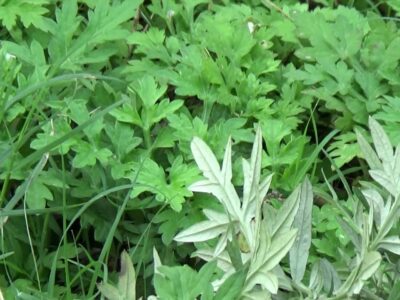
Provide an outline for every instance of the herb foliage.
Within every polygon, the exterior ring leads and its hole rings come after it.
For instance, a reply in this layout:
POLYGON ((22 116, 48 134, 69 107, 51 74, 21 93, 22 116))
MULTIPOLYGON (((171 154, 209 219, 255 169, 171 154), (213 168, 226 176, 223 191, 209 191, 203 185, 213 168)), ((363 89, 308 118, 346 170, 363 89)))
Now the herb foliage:
POLYGON ((86 0, 52 1, 15 0, 0 2, 0 190, 0 299, 88 299, 102 297, 109 299, 327 299, 396 299, 399 289, 397 268, 400 245, 398 220, 400 205, 400 101, 398 1, 336 1, 254 0, 236 1, 182 0, 144 1, 138 0, 100 1, 86 0))

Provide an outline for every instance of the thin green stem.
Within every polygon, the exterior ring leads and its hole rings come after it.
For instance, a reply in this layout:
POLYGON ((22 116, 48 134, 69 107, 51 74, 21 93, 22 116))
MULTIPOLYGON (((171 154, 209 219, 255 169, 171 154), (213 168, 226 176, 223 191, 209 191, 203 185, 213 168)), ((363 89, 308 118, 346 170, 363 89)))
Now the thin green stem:
POLYGON ((149 129, 143 128, 143 136, 146 149, 151 153, 152 149, 152 145, 151 132, 150 127, 149 129))

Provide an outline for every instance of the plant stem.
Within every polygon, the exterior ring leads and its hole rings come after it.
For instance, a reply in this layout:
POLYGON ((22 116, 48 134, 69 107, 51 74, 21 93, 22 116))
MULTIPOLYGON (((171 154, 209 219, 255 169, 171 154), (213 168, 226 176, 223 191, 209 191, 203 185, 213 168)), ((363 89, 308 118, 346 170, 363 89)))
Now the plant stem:
POLYGON ((151 132, 150 128, 146 129, 147 128, 143 128, 143 134, 145 146, 148 151, 150 156, 151 156, 152 149, 152 145, 151 132))

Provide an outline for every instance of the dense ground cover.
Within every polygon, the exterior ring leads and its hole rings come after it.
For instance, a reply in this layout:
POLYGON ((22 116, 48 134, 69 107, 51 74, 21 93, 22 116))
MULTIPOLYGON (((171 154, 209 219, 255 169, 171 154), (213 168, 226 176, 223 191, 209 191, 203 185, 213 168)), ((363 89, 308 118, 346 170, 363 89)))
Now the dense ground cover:
POLYGON ((18 0, 0 2, 0 121, 0 230, 0 299, 137 299, 260 299, 397 299, 400 290, 399 273, 400 239, 398 221, 400 206, 400 62, 399 1, 333 1, 255 0, 233 1, 186 0, 144 1, 139 0, 93 1, 18 0))

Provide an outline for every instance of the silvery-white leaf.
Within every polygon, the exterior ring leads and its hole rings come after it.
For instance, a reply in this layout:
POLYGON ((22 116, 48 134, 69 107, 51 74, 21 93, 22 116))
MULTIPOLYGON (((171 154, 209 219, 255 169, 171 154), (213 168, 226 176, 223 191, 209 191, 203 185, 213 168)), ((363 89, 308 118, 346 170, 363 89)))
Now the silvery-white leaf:
POLYGON ((350 292, 352 288, 356 283, 356 281, 358 273, 358 267, 354 267, 350 270, 352 270, 349 276, 347 276, 346 280, 334 294, 335 295, 340 299, 341 297, 344 298, 344 296, 350 292))
POLYGON ((366 190, 362 190, 362 193, 368 202, 371 207, 373 207, 374 211, 374 217, 375 223, 379 229, 383 221, 382 214, 383 209, 384 211, 384 201, 381 195, 374 189, 368 189, 366 190))
POLYGON ((326 281, 330 282, 331 278, 328 276, 331 274, 323 274, 320 267, 320 260, 318 260, 313 263, 310 276, 309 283, 308 287, 316 294, 320 294, 320 292, 322 289, 324 285, 324 281, 326 281))
POLYGON ((393 168, 393 177, 397 179, 397 184, 400 184, 400 146, 399 144, 396 148, 394 161, 393 168))
POLYGON ((378 170, 383 168, 381 162, 373 149, 361 133, 357 130, 356 129, 356 134, 358 143, 360 147, 365 159, 369 165, 370 169, 374 169, 378 170))
POLYGON ((246 285, 245 290, 246 292, 251 291, 254 287, 256 284, 261 285, 261 287, 269 291, 270 293, 275 294, 277 293, 279 286, 279 284, 277 276, 271 272, 264 272, 260 271, 258 273, 246 280, 246 285))
POLYGON ((99 291, 101 292, 102 296, 107 298, 108 299, 121 299, 122 296, 120 294, 117 288, 112 285, 108 283, 100 283, 98 286, 99 291))
POLYGON ((220 178, 217 177, 220 173, 220 168, 218 162, 216 158, 211 150, 204 141, 197 137, 194 137, 191 143, 191 150, 195 160, 198 166, 203 173, 206 178, 210 179, 211 182, 219 182, 220 178))
POLYGON ((371 237, 373 227, 374 215, 374 207, 372 206, 369 211, 368 218, 368 237, 371 237))
MULTIPOLYGON (((364 220, 363 216, 364 212, 364 207, 360 200, 353 203, 354 207, 353 208, 354 217, 353 218, 358 226, 358 228, 362 228, 364 224, 364 220)), ((360 235, 362 231, 363 230, 360 230, 360 235)))
POLYGON ((271 243, 271 237, 270 230, 267 223, 265 219, 264 219, 258 229, 258 232, 256 232, 256 242, 257 242, 255 250, 251 260, 252 260, 252 266, 257 266, 262 265, 265 259, 266 252, 269 250, 271 243))
POLYGON ((294 242, 297 234, 297 229, 291 229, 285 232, 282 232, 282 235, 278 237, 278 236, 274 237, 272 241, 264 260, 262 269, 268 271, 274 268, 283 258, 288 253, 294 242))
POLYGON ((271 294, 266 290, 254 290, 250 292, 248 292, 243 294, 243 300, 271 300, 271 294))
POLYGON ((230 236, 229 229, 228 230, 228 231, 222 234, 219 240, 218 241, 217 245, 215 246, 214 255, 216 257, 220 255, 225 249, 227 245, 228 237, 230 236))
POLYGON ((222 253, 217 257, 214 256, 214 251, 210 249, 200 249, 196 251, 195 251, 192 256, 201 258, 203 260, 208 262, 209 261, 215 260, 217 263, 218 268, 219 268, 226 273, 231 271, 235 269, 234 268, 227 252, 225 251, 222 253))
MULTIPOLYGON (((329 288, 327 287, 326 286, 326 291, 332 291, 330 290, 336 291, 340 288, 341 284, 341 281, 339 275, 334 267, 328 260, 324 259, 323 258, 320 262, 321 269, 324 274, 330 273, 330 275, 332 279, 330 284, 331 286, 333 283, 333 290, 330 285, 329 288)), ((327 283, 324 283, 324 287, 325 285, 327 283)))
MULTIPOLYGON (((234 220, 240 219, 239 218, 239 214, 236 213, 236 209, 232 206, 229 195, 228 194, 224 187, 222 186, 218 183, 214 183, 208 180, 201 180, 189 186, 189 190, 190 190, 194 192, 200 192, 213 194, 221 203, 232 218, 234 220)), ((237 193, 236 196, 237 198, 237 193)))
POLYGON ((370 170, 369 172, 372 178, 381 185, 390 193, 395 197, 400 194, 400 187, 394 185, 391 178, 387 176, 388 175, 384 172, 380 170, 370 170))
POLYGON ((131 259, 129 255, 126 251, 123 251, 121 255, 121 263, 118 284, 118 290, 120 294, 122 299, 131 300, 136 300, 136 275, 134 267, 131 259))
POLYGON ((292 248, 290 250, 290 265, 291 275, 294 281, 299 283, 302 281, 305 271, 308 259, 309 250, 311 245, 311 237, 313 196, 312 187, 310 182, 307 177, 301 185, 299 201, 299 207, 295 216, 293 227, 298 229, 298 233, 292 248))
POLYGON ((276 216, 275 221, 272 227, 273 228, 272 232, 272 236, 281 236, 281 233, 285 231, 291 227, 298 209, 301 193, 301 186, 298 186, 285 201, 281 208, 279 210, 276 216))
POLYGON ((389 162, 389 163, 393 162, 393 148, 387 135, 384 130, 378 122, 371 117, 369 117, 369 125, 375 148, 376 151, 380 159, 385 162, 389 162))
POLYGON ((261 129, 258 125, 255 140, 253 144, 252 152, 249 165, 247 161, 243 161, 244 181, 243 190, 243 204, 242 206, 244 211, 247 211, 254 201, 256 201, 259 197, 259 184, 261 172, 261 165, 262 143, 262 138, 261 129))
MULTIPOLYGON (((225 182, 226 177, 220 170, 218 162, 211 150, 201 139, 195 137, 191 143, 191 150, 198 166, 203 173, 203 175, 210 181, 201 181, 201 183, 195 183, 188 188, 194 191, 201 191, 214 194, 222 203, 232 217, 239 219, 241 219, 240 200, 231 182, 225 182)), ((229 141, 228 146, 229 148, 229 141)))
MULTIPOLYGON (((289 251, 293 244, 295 239, 297 230, 296 229, 293 229, 283 232, 269 243, 260 241, 260 246, 257 250, 257 255, 252 262, 250 268, 248 277, 249 279, 253 276, 260 272, 267 272, 273 269, 289 251)), ((261 235, 260 238, 262 240, 266 239, 265 235, 261 235)))
POLYGON ((400 238, 397 236, 390 236, 383 239, 382 240, 379 244, 379 248, 387 250, 398 255, 400 255, 400 238))
POLYGON ((213 281, 212 284, 214 292, 215 291, 219 290, 219 289, 229 277, 235 273, 237 271, 233 268, 228 271, 224 272, 223 276, 222 277, 218 279, 213 281))
POLYGON ((392 199, 393 199, 391 195, 389 195, 385 205, 383 209, 382 210, 381 215, 382 219, 382 223, 386 220, 389 214, 392 207, 392 199))
POLYGON ((259 186, 259 191, 257 195, 256 194, 257 201, 253 201, 249 203, 249 204, 246 208, 242 208, 245 210, 244 213, 244 218, 245 222, 249 223, 252 220, 257 216, 259 216, 262 209, 262 205, 268 192, 269 188, 270 185, 272 180, 273 174, 271 174, 264 179, 259 186), (258 208, 261 211, 257 211, 257 206, 258 208))
MULTIPOLYGON (((248 180, 244 180, 243 187, 243 206, 247 206, 250 201, 250 196, 251 188, 250 183, 252 183, 248 180)), ((246 159, 242 158, 242 165, 243 177, 246 178, 251 176, 251 169, 250 164, 246 159)))
POLYGON ((188 187, 189 190, 195 192, 200 192, 212 194, 212 188, 219 187, 219 185, 218 184, 207 179, 203 180, 201 180, 196 182, 192 184, 188 187))
POLYGON ((347 222, 341 218, 337 217, 339 218, 336 218, 337 221, 343 230, 349 237, 353 244, 356 248, 358 252, 360 252, 362 248, 361 233, 360 234, 355 231, 347 222))
POLYGON ((350 291, 349 290, 349 294, 356 294, 356 295, 360 293, 365 283, 364 281, 358 280, 360 281, 356 281, 353 285, 350 291))
POLYGON ((379 266, 382 259, 382 258, 379 252, 375 251, 371 251, 364 256, 360 271, 358 276, 360 280, 364 280, 364 281, 368 279, 375 273, 379 266))
POLYGON ((289 278, 283 270, 281 266, 279 264, 275 266, 272 271, 278 278, 279 284, 280 289, 288 291, 293 291, 292 282, 291 278, 289 278))
POLYGON ((263 200, 264 200, 269 190, 273 175, 272 173, 271 175, 267 176, 261 183, 259 187, 259 192, 260 196, 259 197, 263 200))
POLYGON ((394 174, 393 172, 394 160, 390 162, 386 162, 386 161, 382 163, 383 169, 383 171, 392 183, 395 183, 395 177, 393 176, 394 174))
POLYGON ((158 271, 158 268, 163 265, 162 264, 158 253, 155 247, 153 247, 153 253, 154 269, 154 274, 161 274, 159 275, 163 274, 158 271))
POLYGON ((262 139, 261 128, 258 126, 254 143, 253 144, 252 152, 250 160, 250 166, 242 168, 247 171, 244 174, 244 181, 243 200, 243 204, 245 207, 254 199, 258 189, 258 185, 260 180, 261 170, 261 163, 262 143, 262 139))
POLYGON ((180 242, 198 242, 207 241, 216 237, 228 230, 229 223, 221 223, 221 222, 206 220, 208 221, 203 221, 195 224, 181 232, 177 234, 174 238, 175 241, 180 242))
POLYGON ((340 279, 335 269, 330 262, 325 259, 318 259, 313 265, 310 278, 310 282, 309 287, 313 291, 314 295, 319 295, 321 292, 322 287, 326 293, 330 293, 332 291, 336 291, 340 287, 341 283, 340 279))
POLYGON ((371 277, 377 270, 379 267, 382 258, 379 252, 375 251, 371 251, 373 252, 368 252, 364 257, 361 266, 360 270, 357 277, 357 281, 353 284, 352 289, 351 291, 355 294, 359 294, 363 286, 365 281, 371 277))
POLYGON ((252 175, 253 183, 255 184, 251 185, 255 187, 257 186, 260 180, 261 170, 262 147, 262 131, 260 126, 258 124, 256 131, 255 139, 253 145, 250 162, 252 172, 253 176, 252 175))
POLYGON ((221 213, 214 210, 208 209, 203 209, 203 212, 204 214, 208 219, 212 221, 216 221, 220 223, 229 223, 229 221, 230 221, 228 217, 225 213, 221 213))
POLYGON ((273 225, 276 223, 276 217, 278 214, 278 209, 272 206, 270 203, 266 202, 264 204, 263 203, 262 212, 264 219, 267 223, 269 227, 269 232, 272 232, 273 225))
POLYGON ((231 183, 232 175, 232 163, 231 159, 232 153, 232 141, 230 137, 229 137, 224 156, 222 168, 221 173, 222 171, 223 178, 223 182, 224 186, 226 186, 231 183))

